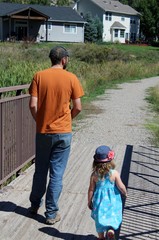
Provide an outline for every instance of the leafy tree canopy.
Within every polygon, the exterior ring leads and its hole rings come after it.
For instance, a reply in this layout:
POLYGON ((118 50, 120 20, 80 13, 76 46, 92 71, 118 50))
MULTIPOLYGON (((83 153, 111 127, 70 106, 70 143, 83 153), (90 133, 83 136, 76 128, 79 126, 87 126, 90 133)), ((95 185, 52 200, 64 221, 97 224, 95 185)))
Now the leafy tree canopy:
POLYGON ((159 1, 157 0, 134 0, 136 1, 130 0, 120 0, 123 4, 127 4, 129 5, 138 11, 141 15, 141 24, 140 29, 141 33, 145 36, 146 40, 151 40, 156 38, 159 37, 159 1))
POLYGON ((68 6, 72 3, 77 1, 75 0, 76 1, 72 0, 0 0, 0 2, 6 2, 15 3, 30 4, 36 4, 47 5, 51 5, 64 6, 68 6))

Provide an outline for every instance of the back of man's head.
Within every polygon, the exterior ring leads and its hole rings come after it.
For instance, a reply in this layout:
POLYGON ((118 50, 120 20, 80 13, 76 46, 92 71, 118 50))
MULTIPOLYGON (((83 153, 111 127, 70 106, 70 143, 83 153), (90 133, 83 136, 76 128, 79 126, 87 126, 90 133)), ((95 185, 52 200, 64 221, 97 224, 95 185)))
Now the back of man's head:
POLYGON ((67 57, 69 56, 68 52, 64 47, 60 46, 55 46, 57 47, 52 48, 50 52, 49 57, 51 59, 52 65, 55 65, 60 63, 62 59, 62 58, 67 57))

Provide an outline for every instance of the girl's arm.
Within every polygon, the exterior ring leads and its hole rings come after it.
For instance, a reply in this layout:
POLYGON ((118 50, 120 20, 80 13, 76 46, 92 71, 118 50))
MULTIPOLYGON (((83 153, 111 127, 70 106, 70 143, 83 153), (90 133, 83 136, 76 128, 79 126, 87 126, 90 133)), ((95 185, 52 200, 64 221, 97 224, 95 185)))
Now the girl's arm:
POLYGON ((92 173, 90 180, 90 184, 88 190, 88 206, 91 211, 92 209, 92 201, 93 195, 95 188, 95 181, 94 176, 92 173))
POLYGON ((115 172, 115 181, 118 188, 125 197, 127 197, 127 191, 125 186, 122 181, 118 172, 116 170, 115 172))

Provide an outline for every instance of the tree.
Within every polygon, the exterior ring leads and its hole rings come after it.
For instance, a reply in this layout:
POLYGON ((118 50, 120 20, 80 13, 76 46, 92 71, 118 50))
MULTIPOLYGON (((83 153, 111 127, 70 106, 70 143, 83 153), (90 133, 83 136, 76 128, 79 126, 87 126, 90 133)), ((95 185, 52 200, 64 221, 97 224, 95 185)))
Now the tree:
MULTIPOLYGON (((27 4, 34 4, 45 5, 50 5, 50 0, 29 0, 29 3, 27 1, 27 4)), ((23 4, 24 2, 24 0, 23 0, 23 4)))
POLYGON ((17 3, 26 4, 38 4, 41 5, 39 4, 44 5, 50 5, 50 0, 3 0, 3 2, 17 3))
POLYGON ((97 41, 102 41, 103 31, 103 24, 97 15, 94 19, 94 24, 97 30, 97 41))
POLYGON ((57 1, 56 5, 61 6, 69 6, 70 5, 70 1, 68 0, 57 0, 57 1))
POLYGON ((51 5, 64 6, 68 6, 75 1, 71 0, 0 0, 0 2, 9 2, 13 3, 13 2, 17 3, 28 4, 36 4, 47 5, 51 5))
POLYGON ((88 12, 84 17, 84 18, 86 22, 85 26, 85 30, 84 35, 85 41, 94 42, 101 41, 102 39, 103 29, 103 25, 99 18, 98 17, 97 15, 94 19, 92 16, 90 12, 88 12))
POLYGON ((72 3, 76 1, 73 0, 51 0, 52 5, 61 6, 68 6, 72 3))
POLYGON ((147 41, 148 39, 148 41, 156 38, 159 37, 159 1, 157 0, 134 0, 136 1, 130 0, 120 0, 123 4, 127 4, 131 6, 138 11, 141 15, 141 22, 140 29, 141 35, 142 33, 147 41))

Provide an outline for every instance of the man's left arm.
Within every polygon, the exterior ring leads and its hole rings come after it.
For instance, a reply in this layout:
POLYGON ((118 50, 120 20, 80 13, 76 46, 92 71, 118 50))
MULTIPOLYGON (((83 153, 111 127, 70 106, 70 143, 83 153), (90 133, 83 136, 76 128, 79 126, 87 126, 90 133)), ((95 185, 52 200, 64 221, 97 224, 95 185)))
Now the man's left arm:
POLYGON ((30 98, 29 105, 30 111, 32 115, 32 116, 36 122, 37 111, 37 107, 38 101, 37 97, 31 96, 30 98))
POLYGON ((76 117, 81 111, 82 110, 81 99, 79 98, 75 99, 72 100, 73 106, 71 110, 71 115, 72 119, 76 117))

